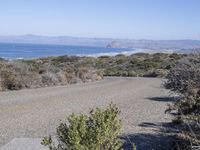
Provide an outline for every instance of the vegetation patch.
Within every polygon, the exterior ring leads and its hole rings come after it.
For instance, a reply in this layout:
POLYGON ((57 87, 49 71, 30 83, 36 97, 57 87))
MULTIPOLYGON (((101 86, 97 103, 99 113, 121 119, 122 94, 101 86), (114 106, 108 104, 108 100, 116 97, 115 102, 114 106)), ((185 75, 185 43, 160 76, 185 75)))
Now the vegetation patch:
POLYGON ((186 57, 184 58, 179 61, 178 62, 174 68, 172 68, 167 76, 167 82, 165 83, 165 87, 172 90, 175 93, 176 97, 176 101, 171 105, 170 105, 168 110, 166 111, 175 111, 176 113, 175 117, 173 121, 174 123, 178 123, 179 125, 179 131, 180 131, 177 136, 178 140, 178 149, 191 150, 200 147, 200 55, 198 54, 193 54, 186 57))
POLYGON ((121 148, 123 144, 123 142, 119 137, 121 129, 121 121, 119 117, 120 112, 117 106, 113 104, 111 104, 105 109, 99 109, 99 108, 90 111, 89 115, 85 115, 83 114, 77 115, 73 114, 68 118, 68 122, 66 123, 62 123, 58 126, 57 131, 57 141, 55 142, 53 141, 51 136, 43 138, 42 145, 46 146, 51 150, 69 150, 67 149, 74 150, 117 150, 121 148))
POLYGON ((105 76, 110 76, 139 77, 165 77, 170 69, 175 65, 177 61, 186 56, 181 54, 167 54, 161 53, 151 54, 139 53, 128 56, 122 55, 112 56, 114 57, 106 56, 102 56, 97 58, 91 57, 62 56, 58 57, 41 58, 37 59, 27 60, 15 60, 11 61, 3 60, 0 61, 0 90, 17 90, 25 88, 34 88, 52 86, 59 85, 63 85, 100 80, 105 76))

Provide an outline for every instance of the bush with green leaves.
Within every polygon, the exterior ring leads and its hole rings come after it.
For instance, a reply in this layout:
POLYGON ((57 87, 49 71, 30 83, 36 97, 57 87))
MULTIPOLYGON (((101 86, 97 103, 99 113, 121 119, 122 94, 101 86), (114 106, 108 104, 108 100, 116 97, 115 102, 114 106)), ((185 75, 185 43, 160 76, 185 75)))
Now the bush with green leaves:
POLYGON ((120 149, 123 144, 123 143, 119 138, 121 127, 121 122, 118 116, 120 113, 119 109, 115 105, 111 103, 106 109, 101 109, 97 108, 96 110, 92 110, 89 115, 86 115, 82 114, 78 115, 72 114, 68 119, 68 123, 62 123, 58 126, 57 131, 57 141, 54 143, 51 136, 43 138, 42 145, 49 146, 47 147, 51 150, 116 150, 120 149))
POLYGON ((181 128, 180 129, 181 133, 179 135, 183 140, 182 144, 184 145, 184 149, 192 149, 192 146, 199 146, 200 144, 200 90, 200 54, 194 54, 187 57, 186 57, 178 62, 176 66, 170 70, 169 74, 167 76, 167 82, 165 83, 165 87, 172 90, 176 95, 176 101, 171 105, 167 111, 176 111, 176 117, 174 121, 181 124, 181 128))

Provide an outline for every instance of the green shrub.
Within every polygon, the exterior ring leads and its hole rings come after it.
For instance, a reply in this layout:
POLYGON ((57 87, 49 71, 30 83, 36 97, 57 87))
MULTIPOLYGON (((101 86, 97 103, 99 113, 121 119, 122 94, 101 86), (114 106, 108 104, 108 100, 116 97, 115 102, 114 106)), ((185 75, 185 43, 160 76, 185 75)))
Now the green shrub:
POLYGON ((42 145, 48 146, 50 150, 105 150, 117 150, 121 147, 123 143, 118 137, 120 133, 121 127, 121 122, 118 117, 120 113, 119 109, 115 106, 117 105, 110 104, 105 110, 102 110, 98 108, 95 110, 91 111, 89 116, 81 114, 82 115, 78 115, 72 114, 68 119, 68 124, 66 123, 62 123, 58 126, 57 131, 57 145, 53 142, 51 136, 49 137, 45 137, 42 142, 42 145))

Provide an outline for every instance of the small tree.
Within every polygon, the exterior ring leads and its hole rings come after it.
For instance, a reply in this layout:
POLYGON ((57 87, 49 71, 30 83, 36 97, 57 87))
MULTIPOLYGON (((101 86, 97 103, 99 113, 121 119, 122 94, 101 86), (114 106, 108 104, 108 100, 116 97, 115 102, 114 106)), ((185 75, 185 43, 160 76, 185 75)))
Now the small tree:
POLYGON ((68 124, 66 123, 62 123, 58 126, 57 131, 57 144, 55 144, 52 140, 51 136, 43 138, 42 145, 48 146, 50 150, 117 150, 121 147, 123 143, 118 137, 120 133, 121 127, 121 122, 118 117, 120 113, 119 109, 115 105, 111 103, 105 110, 102 110, 98 108, 95 110, 91 111, 89 116, 81 114, 82 115, 78 115, 72 114, 68 119, 68 124))

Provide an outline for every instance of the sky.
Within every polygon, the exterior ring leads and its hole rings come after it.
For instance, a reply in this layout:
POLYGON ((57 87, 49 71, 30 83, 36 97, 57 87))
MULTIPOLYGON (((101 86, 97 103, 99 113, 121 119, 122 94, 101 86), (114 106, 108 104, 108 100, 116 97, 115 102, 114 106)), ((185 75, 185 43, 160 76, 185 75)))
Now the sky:
POLYGON ((17 35, 32 34, 50 36, 65 36, 88 37, 120 38, 137 39, 200 39, 200 0, 0 0, 0 35, 17 35))

